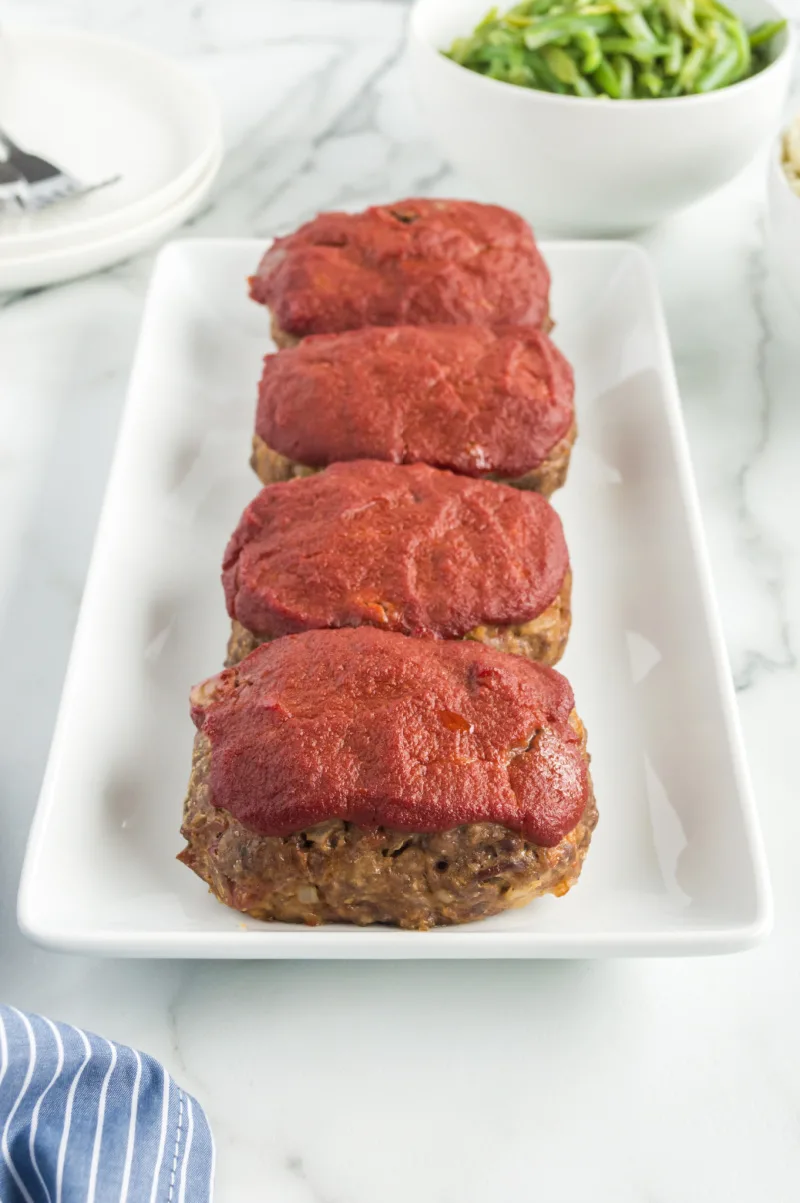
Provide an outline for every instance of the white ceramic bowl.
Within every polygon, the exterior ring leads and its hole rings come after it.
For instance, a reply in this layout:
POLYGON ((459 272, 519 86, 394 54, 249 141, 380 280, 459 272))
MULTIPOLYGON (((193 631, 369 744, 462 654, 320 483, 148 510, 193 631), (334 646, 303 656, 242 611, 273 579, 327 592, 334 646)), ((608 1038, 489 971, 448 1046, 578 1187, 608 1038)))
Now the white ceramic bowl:
POLYGON ((800 197, 791 188, 781 165, 783 142, 782 137, 776 141, 770 158, 768 187, 769 205, 769 240, 773 261, 794 301, 800 308, 800 197))
MULTIPOLYGON (((449 161, 480 188, 481 195, 518 210, 547 232, 588 235, 624 233, 647 227, 725 184, 740 172, 777 130, 788 86, 796 39, 791 29, 778 40, 776 58, 763 72, 741 83, 710 94, 670 99, 615 101, 555 95, 495 81, 457 65, 439 53, 457 36, 467 34, 489 7, 488 0, 417 0, 409 24, 409 48, 417 95, 428 127, 449 161)), ((767 0, 734 0, 733 6, 750 26, 782 16, 767 0)))

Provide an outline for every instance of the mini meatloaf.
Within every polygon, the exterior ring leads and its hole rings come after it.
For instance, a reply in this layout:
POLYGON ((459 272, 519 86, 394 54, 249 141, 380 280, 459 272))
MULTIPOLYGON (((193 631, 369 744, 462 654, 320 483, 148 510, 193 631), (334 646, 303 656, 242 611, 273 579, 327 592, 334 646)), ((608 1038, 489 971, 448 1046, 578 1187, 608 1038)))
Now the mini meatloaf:
POLYGON ((237 663, 258 644, 283 635, 314 629, 369 625, 411 636, 442 639, 469 638, 552 665, 562 656, 570 627, 570 562, 560 519, 544 497, 420 465, 397 466, 376 460, 337 464, 316 475, 266 487, 246 509, 223 557, 223 585, 233 627, 227 664, 237 663))
POLYGON ((311 334, 338 332, 369 326, 426 325, 431 323, 503 325, 526 324, 543 327, 549 324, 549 273, 528 226, 521 217, 501 207, 457 200, 407 199, 392 205, 375 206, 357 214, 334 212, 321 214, 294 233, 275 240, 250 280, 250 297, 271 309, 275 342, 286 346, 311 334))
POLYGON ((259 919, 315 924, 326 922, 383 923, 418 929, 479 919, 524 904, 542 893, 564 894, 578 878, 596 820, 584 735, 568 681, 553 669, 473 643, 415 640, 365 627, 289 636, 261 646, 243 662, 194 688, 192 715, 198 729, 182 829, 187 845, 179 858, 205 880, 221 902, 259 919))
POLYGON ((251 464, 264 484, 288 478, 340 461, 368 458, 398 463, 424 462, 466 475, 499 480, 549 495, 565 482, 575 429, 573 373, 568 363, 546 334, 531 327, 440 326, 371 328, 308 338, 297 346, 266 357, 260 386, 251 464))

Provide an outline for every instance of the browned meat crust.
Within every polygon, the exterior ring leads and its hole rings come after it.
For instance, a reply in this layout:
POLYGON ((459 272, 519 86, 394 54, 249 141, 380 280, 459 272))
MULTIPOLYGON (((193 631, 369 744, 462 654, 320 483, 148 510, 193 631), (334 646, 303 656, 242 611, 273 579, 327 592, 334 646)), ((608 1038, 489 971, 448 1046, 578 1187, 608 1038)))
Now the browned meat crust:
POLYGON ((307 466, 292 460, 271 448, 258 434, 252 436, 252 451, 250 459, 250 465, 264 485, 290 480, 299 477, 311 475, 324 469, 307 466))
POLYGON ((559 662, 565 651, 571 624, 571 598, 572 572, 568 570, 561 588, 551 605, 534 619, 524 624, 502 626, 482 625, 475 628, 464 637, 489 645, 499 651, 525 656, 530 659, 552 666, 559 662))
MULTIPOLYGON (((494 475, 486 479, 523 489, 530 489, 548 497, 566 482, 572 448, 577 435, 577 428, 574 423, 565 436, 558 442, 544 461, 526 474, 513 479, 502 478, 494 475)), ((251 466, 261 481, 265 485, 314 474, 322 469, 308 466, 287 458, 269 446, 258 434, 253 434, 252 441, 251 466)))
POLYGON ((274 314, 270 310, 270 320, 271 336, 273 341, 278 349, 283 349, 295 346, 301 341, 300 337, 291 334, 281 328, 274 314))
MULTIPOLYGON (((327 922, 381 923, 422 930, 441 925, 469 922, 524 905, 544 893, 565 894, 578 879, 598 816, 590 780, 585 812, 577 826, 555 847, 540 847, 494 823, 468 824, 440 833, 410 834, 380 828, 370 831, 336 819, 284 837, 258 835, 241 824, 228 811, 212 806, 209 784, 211 746, 206 736, 197 732, 182 831, 189 844, 178 858, 202 878, 220 901, 257 919, 317 925, 327 922)), ((585 732, 573 711, 573 723, 581 732, 585 754, 585 732)))
MULTIPOLYGON (((468 632, 465 638, 484 643, 500 651, 526 656, 530 659, 552 666, 556 664, 564 654, 571 626, 571 595, 572 573, 568 570, 560 591, 550 606, 533 620, 523 624, 504 626, 481 625, 468 632)), ((226 668, 237 664, 261 644, 269 641, 270 637, 261 637, 248 630, 234 619, 227 649, 226 668)))
POLYGON ((489 477, 491 480, 521 489, 528 489, 539 493, 548 498, 558 489, 564 486, 567 478, 572 449, 577 436, 577 426, 574 422, 565 436, 554 446, 545 460, 536 467, 519 477, 511 479, 494 475, 489 477))

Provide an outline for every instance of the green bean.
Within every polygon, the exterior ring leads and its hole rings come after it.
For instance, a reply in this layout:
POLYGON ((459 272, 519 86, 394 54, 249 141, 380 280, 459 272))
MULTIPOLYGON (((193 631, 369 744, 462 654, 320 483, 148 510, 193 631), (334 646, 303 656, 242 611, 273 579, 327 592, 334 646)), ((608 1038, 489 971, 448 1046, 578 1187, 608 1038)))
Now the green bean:
POLYGON ((665 41, 668 35, 668 32, 663 13, 659 9, 655 9, 648 12, 648 19, 654 34, 659 41, 665 41))
POLYGON ((771 57, 773 39, 785 29, 785 22, 767 22, 748 33, 739 18, 720 0, 523 0, 504 14, 492 7, 470 36, 456 38, 447 54, 457 65, 513 85, 583 97, 604 96, 612 99, 669 97, 707 92, 736 83, 764 67, 771 57))
POLYGON ((594 79, 601 91, 605 92, 608 96, 614 99, 621 99, 621 88, 619 79, 614 69, 606 58, 603 59, 594 73, 594 79))
POLYGON ((591 75, 597 68, 602 60, 603 54, 599 38, 593 30, 584 30, 574 36, 577 47, 583 52, 582 68, 585 75, 591 75))
POLYGON ((462 65, 468 57, 472 49, 472 39, 468 38, 459 38, 454 40, 449 52, 449 57, 454 61, 462 65))
POLYGON ((499 19, 499 10, 495 5, 487 13, 483 19, 479 22, 475 28, 474 34, 477 35, 485 28, 489 27, 494 22, 499 19))
POLYGON ((562 83, 573 88, 578 95, 593 96, 595 92, 581 74, 577 64, 564 50, 558 47, 551 46, 542 50, 542 55, 553 73, 562 83))
POLYGON ((656 42, 638 42, 628 38, 602 37, 599 41, 604 54, 620 54, 628 56, 643 62, 652 62, 655 58, 666 55, 668 49, 656 42))
POLYGON ((696 21, 695 12, 690 0, 665 0, 665 6, 670 16, 672 24, 680 30, 690 39, 695 42, 701 40, 702 36, 696 21))
POLYGON ((786 21, 776 21, 774 22, 765 22, 752 31, 749 36, 749 42, 752 50, 769 42, 786 28, 786 21))
POLYGON ((631 15, 621 16, 619 22, 630 38, 636 41, 642 41, 655 43, 657 40, 653 31, 648 23, 640 12, 631 15))
POLYGON ((707 55, 707 49, 702 44, 694 47, 686 57, 682 69, 678 78, 682 88, 687 92, 693 91, 696 80, 705 62, 707 55))
POLYGON ((740 20, 732 10, 728 8, 719 0, 695 0, 695 7, 700 13, 704 13, 713 18, 722 17, 726 19, 729 23, 740 24, 740 20))
POLYGON ((532 52, 531 59, 535 73, 544 83, 547 90, 564 95, 568 93, 569 89, 555 74, 550 67, 546 60, 540 52, 532 52))
POLYGON ((561 82, 570 86, 574 86, 579 75, 579 71, 576 63, 562 48, 551 46, 542 50, 542 55, 555 75, 561 82))
POLYGON ((683 61, 683 43, 679 34, 675 32, 671 32, 668 38, 668 52, 664 66, 665 74, 669 76, 677 76, 680 72, 683 61))
POLYGON ((751 45, 748 35, 739 21, 731 20, 727 26, 730 37, 737 49, 738 55, 736 78, 744 78, 750 74, 752 66, 752 52, 751 45))
POLYGON ((660 95, 663 89, 664 83, 663 79, 650 71, 645 71, 638 77, 638 81, 644 91, 645 89, 652 97, 656 97, 660 95))
POLYGON ((586 98, 593 98, 597 96, 597 93, 588 80, 584 79, 583 77, 579 77, 575 87, 576 95, 586 98))
POLYGON ((523 16, 531 18, 545 14, 549 11, 552 6, 552 0, 529 0, 529 2, 520 4, 510 10, 511 14, 521 17, 523 16))
POLYGON ((698 93, 709 92, 730 83, 735 75, 739 65, 739 49, 732 43, 723 55, 712 61, 706 69, 697 79, 695 89, 698 93))
POLYGON ((727 47, 728 40, 726 31, 722 24, 718 21, 712 20, 707 25, 703 31, 706 45, 709 53, 712 58, 723 52, 727 47))
POLYGON ((594 17, 579 16, 573 17, 562 15, 543 20, 532 29, 527 29, 523 35, 523 40, 528 49, 535 50, 563 36, 573 36, 578 32, 589 29, 599 32, 610 26, 610 19, 604 16, 594 17))
POLYGON ((535 80, 532 72, 525 60, 525 53, 522 47, 515 46, 511 48, 509 55, 507 81, 520 86, 531 87, 535 85, 535 80))
POLYGON ((617 55, 613 60, 613 65, 620 82, 620 99, 630 99, 633 95, 633 68, 630 59, 621 55, 617 55))

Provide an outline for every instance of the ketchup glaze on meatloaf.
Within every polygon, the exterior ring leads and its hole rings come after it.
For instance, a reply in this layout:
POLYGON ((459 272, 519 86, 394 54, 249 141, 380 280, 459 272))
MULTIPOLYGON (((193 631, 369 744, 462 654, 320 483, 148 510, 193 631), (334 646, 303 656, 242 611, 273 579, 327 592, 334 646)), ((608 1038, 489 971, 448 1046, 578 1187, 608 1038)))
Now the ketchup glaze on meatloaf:
POLYGON ((579 823, 589 794, 589 778, 580 736, 569 722, 574 703, 569 682, 553 669, 473 643, 413 640, 367 627, 332 631, 313 631, 264 644, 238 665, 194 689, 192 718, 211 744, 210 786, 212 806, 224 809, 252 831, 281 837, 333 818, 368 828, 385 827, 400 831, 436 832, 475 822, 495 822, 543 847, 553 847, 579 823))
POLYGON ((433 323, 526 324, 541 326, 548 322, 550 278, 530 229, 521 217, 499 206, 457 200, 409 199, 390 205, 375 206, 357 214, 334 212, 320 214, 295 232, 274 241, 250 281, 251 298, 269 306, 281 332, 297 337, 369 326, 416 325, 433 323))
POLYGON ((574 424, 574 382, 571 367, 547 335, 530 327, 436 326, 424 327, 365 328, 336 335, 316 335, 265 359, 256 418, 256 434, 277 452, 304 465, 319 467, 337 461, 370 458, 399 463, 424 462, 472 476, 518 477, 542 463, 574 424))
POLYGON ((335 464, 319 474, 265 487, 244 512, 224 556, 223 581, 229 616, 248 630, 267 638, 313 628, 370 625, 419 637, 460 638, 481 623, 505 625, 533 620, 552 603, 561 589, 570 564, 560 518, 543 496, 460 476, 421 464, 402 467, 375 460, 335 464))

